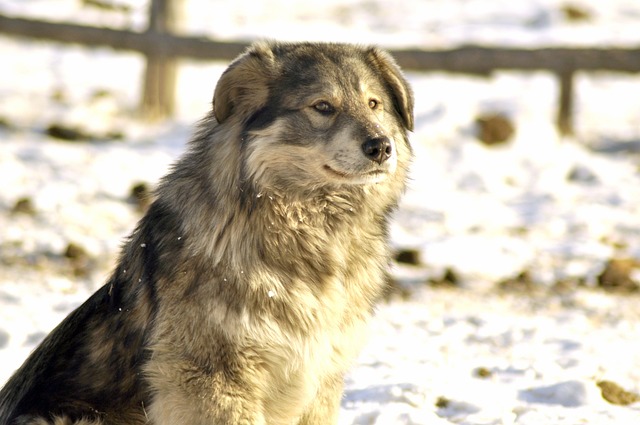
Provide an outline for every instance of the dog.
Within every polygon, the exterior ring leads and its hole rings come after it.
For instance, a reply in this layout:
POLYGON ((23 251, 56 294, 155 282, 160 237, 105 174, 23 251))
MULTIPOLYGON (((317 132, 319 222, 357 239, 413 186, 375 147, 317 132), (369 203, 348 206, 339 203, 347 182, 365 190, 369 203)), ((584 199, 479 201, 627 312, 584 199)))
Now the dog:
POLYGON ((296 425, 336 424, 345 374, 363 344, 368 320, 385 288, 389 259, 388 237, 390 216, 405 188, 412 152, 407 133, 413 129, 413 93, 392 56, 378 48, 334 43, 289 43, 264 41, 253 44, 223 72, 214 91, 213 108, 197 127, 187 150, 158 185, 153 202, 123 246, 116 268, 104 286, 61 322, 34 351, 0 391, 0 423, 12 425, 178 425, 296 425))

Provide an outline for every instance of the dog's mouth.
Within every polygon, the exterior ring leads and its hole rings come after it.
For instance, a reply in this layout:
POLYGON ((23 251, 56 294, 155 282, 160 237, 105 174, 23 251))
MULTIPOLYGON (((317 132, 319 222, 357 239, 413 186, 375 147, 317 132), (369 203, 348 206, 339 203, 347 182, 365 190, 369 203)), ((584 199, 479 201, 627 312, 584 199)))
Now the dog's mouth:
POLYGON ((361 173, 351 173, 343 171, 338 170, 328 165, 324 165, 323 169, 333 176, 338 178, 343 181, 355 184, 366 184, 379 182, 385 178, 388 172, 384 170, 373 170, 361 173))

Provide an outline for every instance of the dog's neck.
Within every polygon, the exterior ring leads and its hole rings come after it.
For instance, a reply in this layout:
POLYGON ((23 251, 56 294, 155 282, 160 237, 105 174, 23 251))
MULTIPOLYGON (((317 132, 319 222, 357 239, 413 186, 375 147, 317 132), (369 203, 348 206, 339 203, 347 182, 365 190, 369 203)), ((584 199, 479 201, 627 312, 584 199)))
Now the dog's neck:
MULTIPOLYGON (((225 203, 226 214, 230 219, 224 235, 220 234, 218 240, 222 243, 209 252, 218 254, 224 252, 227 259, 241 267, 248 267, 242 263, 244 258, 259 258, 276 266, 281 266, 289 263, 288 259, 296 259, 305 258, 307 263, 314 264, 316 269, 328 266, 336 249, 343 250, 352 243, 354 228, 361 228, 359 221, 373 222, 382 220, 382 214, 376 214, 361 202, 358 206, 357 196, 319 190, 315 195, 304 197, 285 194, 272 190, 245 190, 243 200, 237 200, 225 203), (228 246, 242 246, 245 251, 238 259, 238 250, 227 250, 223 241, 228 241, 228 246)), ((386 223, 367 229, 368 237, 376 239, 384 236, 386 223)), ((292 263, 290 267, 290 272, 301 270, 292 263)))

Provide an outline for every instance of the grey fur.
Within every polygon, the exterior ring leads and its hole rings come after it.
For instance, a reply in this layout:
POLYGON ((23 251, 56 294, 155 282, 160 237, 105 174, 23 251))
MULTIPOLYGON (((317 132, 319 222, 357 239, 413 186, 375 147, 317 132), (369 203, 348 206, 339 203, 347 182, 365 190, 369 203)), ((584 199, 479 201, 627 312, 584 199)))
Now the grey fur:
POLYGON ((388 258, 387 237, 389 216, 403 191, 412 154, 406 133, 413 128, 413 100, 410 87, 389 55, 375 48, 336 44, 262 42, 254 45, 230 65, 216 85, 213 111, 202 121, 186 153, 160 183, 155 201, 125 244, 117 267, 106 285, 69 316, 40 345, 0 391, 0 423, 15 425, 233 424, 260 425, 324 425, 336 423, 344 375, 363 343, 367 322, 383 289, 388 258))

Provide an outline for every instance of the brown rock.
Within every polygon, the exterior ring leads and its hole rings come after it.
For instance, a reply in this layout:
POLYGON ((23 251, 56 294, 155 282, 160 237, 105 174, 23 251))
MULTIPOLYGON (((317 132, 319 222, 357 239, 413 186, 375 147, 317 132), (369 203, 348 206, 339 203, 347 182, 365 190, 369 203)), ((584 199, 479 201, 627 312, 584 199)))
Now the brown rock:
POLYGON ((505 143, 513 136, 515 129, 511 120, 506 115, 494 113, 479 116, 476 120, 477 130, 477 138, 485 144, 490 146, 505 143))

